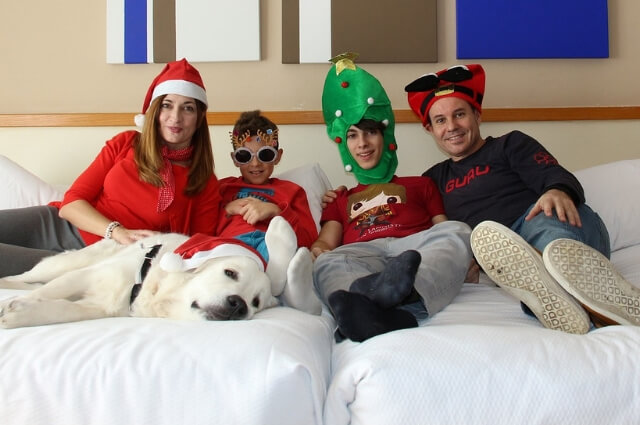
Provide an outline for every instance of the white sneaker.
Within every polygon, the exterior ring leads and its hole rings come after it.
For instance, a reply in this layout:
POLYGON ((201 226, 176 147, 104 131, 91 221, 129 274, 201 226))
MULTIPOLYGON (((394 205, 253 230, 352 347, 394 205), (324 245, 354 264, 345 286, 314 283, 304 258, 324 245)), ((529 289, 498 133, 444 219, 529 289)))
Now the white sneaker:
POLYGON ((598 251, 578 241, 567 239, 558 239, 550 243, 545 249, 543 255, 543 260, 547 269, 563 288, 578 300, 593 315, 594 323, 609 324, 620 324, 640 326, 640 289, 634 286, 623 278, 614 268, 610 261, 598 251))
POLYGON ((570 333, 579 334, 587 333, 590 327, 589 316, 576 300, 567 293, 547 271, 539 253, 520 236, 505 226, 492 221, 484 221, 477 225, 471 233, 471 247, 478 263, 489 277, 499 286, 525 304, 545 327, 570 333))

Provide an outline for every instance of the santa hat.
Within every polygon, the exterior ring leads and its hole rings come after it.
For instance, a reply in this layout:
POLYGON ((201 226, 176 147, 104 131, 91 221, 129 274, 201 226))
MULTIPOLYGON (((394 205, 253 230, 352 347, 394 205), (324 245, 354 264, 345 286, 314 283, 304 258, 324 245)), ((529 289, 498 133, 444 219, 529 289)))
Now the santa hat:
POLYGON ((164 254, 160 260, 159 264, 162 269, 168 272, 174 272, 191 270, 196 268, 208 260, 214 258, 234 256, 241 256, 253 259, 256 263, 260 271, 264 271, 266 267, 266 263, 258 251, 239 240, 234 238, 224 238, 211 236, 204 234, 196 234, 190 238, 171 253, 164 254))
POLYGON ((390 100, 380 82, 372 75, 363 69, 355 65, 354 61, 358 54, 345 53, 330 59, 334 64, 329 71, 326 77, 322 95, 322 105, 324 119, 329 137, 337 144, 345 170, 349 172, 353 172, 358 182, 363 184, 386 183, 390 181, 394 174, 398 164, 396 151, 397 145, 394 134, 395 120, 390 100), (385 127, 383 134, 383 152, 379 162, 375 167, 365 170, 360 167, 350 153, 347 146, 347 132, 350 126, 357 124, 363 119, 369 119, 383 123, 385 127))
POLYGON ((136 125, 142 127, 144 123, 144 115, 153 100, 160 96, 168 94, 176 94, 196 99, 208 105, 205 88, 201 77, 197 69, 190 64, 184 57, 182 60, 168 63, 160 73, 152 82, 147 92, 142 109, 142 113, 135 116, 136 125))
POLYGON ((429 110, 436 101, 445 97, 458 97, 468 102, 474 108, 480 112, 485 88, 485 73, 481 65, 476 64, 459 65, 448 68, 435 73, 426 74, 407 85, 404 90, 408 93, 408 101, 411 108, 421 120, 424 127, 429 121, 429 110))

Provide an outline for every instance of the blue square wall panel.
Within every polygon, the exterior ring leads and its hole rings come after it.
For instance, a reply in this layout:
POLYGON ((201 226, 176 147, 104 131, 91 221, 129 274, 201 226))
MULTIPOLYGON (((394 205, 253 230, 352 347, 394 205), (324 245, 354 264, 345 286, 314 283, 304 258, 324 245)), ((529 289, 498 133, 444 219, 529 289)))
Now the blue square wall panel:
POLYGON ((560 58, 609 58, 608 11, 606 0, 456 0, 457 42, 457 59, 560 58))

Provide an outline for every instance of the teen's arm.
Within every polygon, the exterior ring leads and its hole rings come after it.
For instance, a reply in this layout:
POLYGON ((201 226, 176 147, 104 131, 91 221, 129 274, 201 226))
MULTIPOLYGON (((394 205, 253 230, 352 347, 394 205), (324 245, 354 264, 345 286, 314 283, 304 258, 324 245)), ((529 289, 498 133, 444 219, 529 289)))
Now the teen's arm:
POLYGON ((439 214, 431 218, 433 225, 446 221, 447 221, 447 216, 444 214, 439 214))
POLYGON ((322 226, 318 238, 311 246, 310 251, 316 258, 324 252, 330 251, 341 245, 342 239, 342 224, 337 221, 327 221, 322 226))

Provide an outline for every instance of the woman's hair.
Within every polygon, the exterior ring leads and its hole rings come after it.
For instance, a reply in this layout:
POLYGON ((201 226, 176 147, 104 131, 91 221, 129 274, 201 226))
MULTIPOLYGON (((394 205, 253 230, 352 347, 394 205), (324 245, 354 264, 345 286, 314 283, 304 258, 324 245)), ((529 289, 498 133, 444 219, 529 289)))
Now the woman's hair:
MULTIPOLYGON (((241 135, 248 131, 252 135, 257 135, 258 130, 266 134, 270 130, 275 133, 278 129, 277 125, 261 114, 261 110, 254 110, 241 113, 240 117, 237 120, 233 128, 233 134, 237 135, 241 135)), ((278 141, 276 136, 276 143, 275 148, 278 149, 278 141)))
MULTIPOLYGON (((164 185, 159 173, 164 164, 161 151, 163 145, 158 133, 157 120, 165 94, 153 100, 146 113, 147 118, 137 141, 134 145, 135 159, 141 180, 159 187, 164 185)), ((214 174, 214 162, 208 123, 206 116, 207 106, 195 98, 198 116, 196 130, 190 143, 194 148, 189 171, 188 183, 184 191, 185 195, 192 196, 202 191, 206 186, 209 180, 214 174)))

